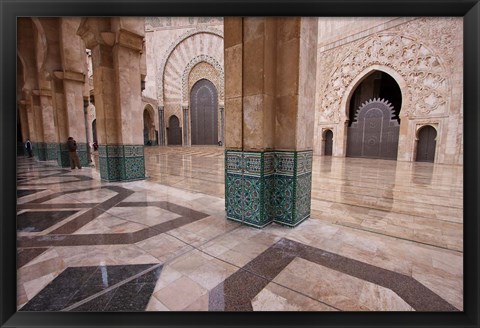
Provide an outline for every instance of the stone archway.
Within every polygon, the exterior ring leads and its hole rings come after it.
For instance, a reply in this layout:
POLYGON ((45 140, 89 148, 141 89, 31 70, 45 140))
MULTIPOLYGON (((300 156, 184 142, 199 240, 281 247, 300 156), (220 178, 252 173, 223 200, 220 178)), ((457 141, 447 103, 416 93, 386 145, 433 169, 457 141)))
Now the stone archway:
POLYGON ((158 144, 158 138, 156 135, 154 119, 154 114, 152 106, 148 105, 144 107, 143 117, 144 127, 143 131, 144 141, 144 145, 154 145, 158 144))

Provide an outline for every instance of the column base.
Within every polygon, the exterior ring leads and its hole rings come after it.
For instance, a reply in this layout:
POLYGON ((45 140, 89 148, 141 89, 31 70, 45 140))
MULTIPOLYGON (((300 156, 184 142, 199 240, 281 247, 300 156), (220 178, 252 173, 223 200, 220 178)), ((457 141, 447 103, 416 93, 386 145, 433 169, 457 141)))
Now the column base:
POLYGON ((248 152, 225 150, 225 199, 227 219, 243 223, 260 229, 273 222, 293 227, 301 223, 310 216, 312 151, 271 152, 248 152))
POLYGON ((99 158, 100 174, 101 180, 110 182, 119 181, 133 181, 145 179, 145 170, 144 149, 144 145, 99 145, 98 154, 99 152, 99 158))
MULTIPOLYGON (((58 144, 57 149, 57 161, 59 166, 64 167, 70 167, 70 163, 69 154, 66 142, 58 144)), ((81 166, 85 167, 89 165, 87 154, 87 144, 85 143, 77 143, 77 152, 81 166)))
POLYGON ((58 163, 58 154, 60 145, 57 143, 52 143, 38 142, 33 145, 33 154, 41 161, 57 161, 58 163))

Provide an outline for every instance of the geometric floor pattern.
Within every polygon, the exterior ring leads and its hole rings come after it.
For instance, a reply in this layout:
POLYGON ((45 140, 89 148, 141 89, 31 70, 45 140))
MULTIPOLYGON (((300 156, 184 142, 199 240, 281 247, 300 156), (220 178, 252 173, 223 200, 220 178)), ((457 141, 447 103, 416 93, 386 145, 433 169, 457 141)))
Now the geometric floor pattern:
POLYGON ((311 218, 294 228, 273 224, 263 229, 258 229, 225 219, 224 185, 224 150, 220 147, 146 147, 145 152, 146 180, 122 183, 101 182, 98 170, 93 166, 75 170, 59 168, 55 162, 39 162, 27 157, 17 157, 17 306, 20 311, 349 311, 463 311, 463 167, 425 163, 405 163, 393 161, 346 158, 313 157, 311 218))

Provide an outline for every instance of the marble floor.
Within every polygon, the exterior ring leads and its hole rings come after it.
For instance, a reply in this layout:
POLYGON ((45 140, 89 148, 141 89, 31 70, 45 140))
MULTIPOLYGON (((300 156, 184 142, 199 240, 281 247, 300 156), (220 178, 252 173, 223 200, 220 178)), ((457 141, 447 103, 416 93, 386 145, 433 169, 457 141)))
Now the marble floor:
POLYGON ((41 162, 25 157, 17 157, 17 302, 19 311, 432 311, 463 311, 463 167, 446 165, 351 158, 314 157, 313 170, 311 218, 294 228, 272 224, 261 230, 225 220, 224 183, 224 155, 222 147, 207 147, 150 147, 145 149, 147 179, 128 183, 103 183, 95 166, 73 170, 58 167, 56 163, 41 162))

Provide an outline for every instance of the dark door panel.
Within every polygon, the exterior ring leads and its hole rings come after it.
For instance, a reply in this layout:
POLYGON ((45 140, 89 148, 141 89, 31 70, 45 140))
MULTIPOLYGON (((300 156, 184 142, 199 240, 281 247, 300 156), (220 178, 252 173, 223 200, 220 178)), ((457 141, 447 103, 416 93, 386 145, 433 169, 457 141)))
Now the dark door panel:
POLYGON ((191 104, 191 145, 216 145, 218 142, 218 98, 217 91, 213 83, 205 79, 203 79, 194 84, 192 89, 190 98, 191 104))
POLYGON ((333 133, 331 130, 327 130, 325 133, 325 150, 324 155, 327 156, 332 156, 333 138, 333 133))
POLYGON ((347 136, 347 156, 354 157, 378 158, 387 159, 397 159, 399 131, 399 124, 395 116, 395 112, 390 104, 385 100, 378 99, 368 100, 355 114, 355 120, 348 129, 347 136))
POLYGON ((431 126, 428 125, 423 127, 419 130, 418 135, 417 152, 416 161, 423 162, 434 162, 435 155, 436 141, 435 139, 437 134, 436 130, 431 126))
POLYGON ((180 126, 179 125, 179 120, 177 116, 174 115, 169 118, 169 125, 167 129, 167 139, 168 145, 182 145, 182 130, 180 126))

